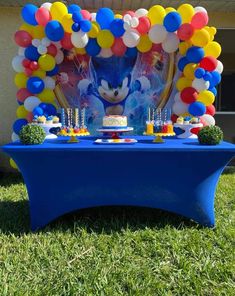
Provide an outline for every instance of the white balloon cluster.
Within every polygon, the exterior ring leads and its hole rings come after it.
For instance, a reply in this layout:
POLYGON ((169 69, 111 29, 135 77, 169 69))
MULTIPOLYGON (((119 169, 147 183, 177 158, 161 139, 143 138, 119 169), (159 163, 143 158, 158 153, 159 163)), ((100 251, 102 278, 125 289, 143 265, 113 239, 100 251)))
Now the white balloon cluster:
POLYGON ((47 52, 47 48, 51 43, 51 41, 46 37, 40 40, 41 39, 33 39, 32 41, 32 45, 36 47, 39 54, 42 55, 46 54, 47 52))

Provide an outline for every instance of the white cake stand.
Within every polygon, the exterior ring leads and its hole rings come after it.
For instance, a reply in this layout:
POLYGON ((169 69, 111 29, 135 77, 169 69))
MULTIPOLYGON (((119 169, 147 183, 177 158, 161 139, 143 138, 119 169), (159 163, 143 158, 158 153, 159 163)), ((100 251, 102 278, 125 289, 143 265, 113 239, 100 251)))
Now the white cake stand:
POLYGON ((179 128, 181 128, 185 132, 179 135, 177 135, 177 138, 189 138, 193 139, 197 138, 197 135, 194 134, 190 131, 194 128, 198 128, 203 127, 203 124, 200 123, 196 124, 180 124, 176 123, 175 122, 174 127, 179 128))
POLYGON ((131 127, 128 127, 124 128, 115 128, 117 129, 113 128, 115 129, 107 128, 109 129, 101 128, 97 129, 97 131, 102 133, 109 134, 110 134, 111 138, 114 139, 120 139, 120 138, 119 134, 121 133, 133 131, 133 128, 131 127))

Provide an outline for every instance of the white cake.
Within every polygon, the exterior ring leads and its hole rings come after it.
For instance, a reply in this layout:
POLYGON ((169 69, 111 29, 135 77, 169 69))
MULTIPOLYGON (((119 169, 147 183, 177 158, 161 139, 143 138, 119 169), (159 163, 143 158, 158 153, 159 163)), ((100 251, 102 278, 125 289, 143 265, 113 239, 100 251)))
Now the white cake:
POLYGON ((127 126, 127 118, 126 116, 116 115, 108 115, 103 117, 103 128, 108 128, 112 129, 113 128, 126 128, 127 126))

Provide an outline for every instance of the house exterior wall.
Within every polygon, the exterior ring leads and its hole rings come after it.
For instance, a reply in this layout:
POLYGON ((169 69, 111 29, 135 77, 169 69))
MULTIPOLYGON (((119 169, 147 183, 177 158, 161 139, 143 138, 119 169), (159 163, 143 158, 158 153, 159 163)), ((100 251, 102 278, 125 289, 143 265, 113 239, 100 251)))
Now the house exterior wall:
MULTIPOLYGON (((17 105, 15 95, 17 90, 14 84, 14 76, 15 74, 12 68, 11 63, 12 58, 17 54, 17 47, 14 43, 13 38, 15 31, 18 29, 22 22, 20 15, 21 7, 0 7, 0 146, 11 141, 12 124, 16 118, 16 111, 17 105)), ((216 27, 229 28, 235 28, 235 13, 214 13, 209 13, 210 19, 210 24, 216 27)), ((0 151, 0 171, 7 171, 11 170, 9 163, 9 158, 0 151)))

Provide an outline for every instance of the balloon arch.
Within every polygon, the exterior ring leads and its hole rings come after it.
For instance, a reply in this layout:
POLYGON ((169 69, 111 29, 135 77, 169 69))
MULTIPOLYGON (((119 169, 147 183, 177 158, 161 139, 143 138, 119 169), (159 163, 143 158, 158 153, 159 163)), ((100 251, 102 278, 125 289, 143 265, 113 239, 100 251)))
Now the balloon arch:
POLYGON ((42 4, 39 8, 32 4, 25 5, 22 10, 23 24, 15 34, 14 39, 19 48, 17 56, 13 58, 12 64, 13 68, 17 73, 14 80, 18 89, 16 97, 19 105, 16 112, 18 118, 13 125, 12 139, 16 140, 22 126, 32 121, 33 116, 45 112, 50 115, 56 114, 59 106, 55 102, 56 79, 59 69, 58 65, 64 61, 64 50, 74 50, 77 55, 100 56, 106 58, 113 56, 119 57, 148 52, 155 46, 159 46, 168 54, 179 52, 180 56, 177 66, 182 73, 176 83, 177 90, 172 108, 172 119, 176 120, 177 116, 199 116, 204 125, 214 124, 215 109, 213 104, 217 92, 216 85, 220 82, 223 69, 222 63, 217 59, 221 52, 221 47, 214 39, 216 28, 208 26, 208 13, 203 7, 194 7, 189 4, 182 4, 177 10, 171 7, 165 9, 159 5, 155 5, 148 10, 141 8, 135 11, 127 11, 122 14, 115 14, 110 8, 100 8, 95 14, 85 10, 74 4, 67 6, 60 2, 42 4))

